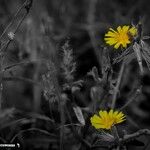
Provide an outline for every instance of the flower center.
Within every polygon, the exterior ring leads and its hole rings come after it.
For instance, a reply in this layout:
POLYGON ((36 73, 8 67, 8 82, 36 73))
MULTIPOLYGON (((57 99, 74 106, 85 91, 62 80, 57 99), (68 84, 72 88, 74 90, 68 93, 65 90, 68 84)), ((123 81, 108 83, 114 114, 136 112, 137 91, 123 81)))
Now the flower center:
POLYGON ((127 34, 125 33, 121 33, 119 34, 118 34, 117 38, 118 42, 123 43, 129 40, 129 38, 127 34))
POLYGON ((114 123, 114 119, 110 118, 107 120, 106 119, 105 125, 107 129, 110 129, 114 123))

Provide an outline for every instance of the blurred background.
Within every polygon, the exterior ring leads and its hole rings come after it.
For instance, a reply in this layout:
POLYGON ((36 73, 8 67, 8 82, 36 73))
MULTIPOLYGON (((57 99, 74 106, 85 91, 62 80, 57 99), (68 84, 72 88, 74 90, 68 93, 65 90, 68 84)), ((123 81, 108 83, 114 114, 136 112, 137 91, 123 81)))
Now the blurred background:
MULTIPOLYGON (((143 35, 150 35, 150 23, 149 19, 150 15, 149 0, 79 0, 34 0, 29 14, 24 21, 16 34, 14 39, 9 46, 4 56, 3 67, 11 65, 15 63, 24 62, 30 62, 24 64, 18 65, 9 69, 5 72, 3 77, 2 108, 0 115, 1 121, 0 126, 0 130, 4 132, 0 135, 8 141, 17 133, 22 129, 26 129, 34 124, 34 126, 43 128, 47 130, 51 130, 52 126, 44 126, 44 121, 42 122, 39 116, 36 118, 36 114, 41 114, 45 116, 49 116, 49 106, 41 88, 38 83, 42 82, 42 75, 46 74, 48 68, 42 61, 53 61, 58 69, 59 83, 61 86, 62 82, 60 68, 62 60, 62 47, 67 40, 69 41, 69 45, 73 52, 73 57, 77 67, 75 74, 76 81, 82 79, 86 82, 79 93, 77 95, 77 104, 82 107, 87 106, 91 100, 89 92, 94 83, 92 80, 87 77, 87 73, 91 70, 93 66, 97 66, 100 76, 102 76, 101 65, 103 47, 106 46, 104 40, 104 35, 110 27, 115 28, 120 25, 130 25, 131 23, 136 24, 140 16, 142 18, 143 28, 143 35), (40 120, 39 122, 33 123, 36 120, 31 120, 32 117, 40 120), (12 128, 17 128, 14 132, 12 128), (9 129, 10 124, 13 127, 9 129), (9 135, 7 131, 11 131, 9 135), (26 118, 25 121, 21 119, 26 118)), ((145 74, 143 80, 144 85, 142 94, 136 98, 136 99, 125 111, 129 118, 131 132, 141 128, 149 128, 150 110, 150 104, 149 100, 150 96, 150 73, 146 66, 145 62, 144 64, 145 74)), ((139 69, 136 59, 133 59, 126 67, 118 98, 118 106, 125 104, 126 100, 137 86, 139 77, 139 69)), ((0 32, 1 34, 11 20, 14 14, 23 3, 23 0, 0 0, 0 32)), ((31 149, 47 149, 49 141, 45 140, 43 145, 42 141, 36 148, 30 145, 31 149), (46 146, 43 148, 44 143, 46 146)), ((34 137, 40 137, 43 135, 35 135, 38 133, 34 133, 31 135, 25 135, 26 143, 30 144, 33 142, 26 140, 30 137, 33 141, 34 137)), ((119 64, 114 65, 114 75, 118 76, 119 64)), ((112 52, 114 56, 118 56, 120 52, 115 50, 112 52)), ((8 32, 14 31, 13 30, 16 25, 15 22, 8 32)), ((24 12, 21 12, 16 21, 20 19, 24 12)), ((1 43, 5 42, 7 35, 6 34, 1 43)))

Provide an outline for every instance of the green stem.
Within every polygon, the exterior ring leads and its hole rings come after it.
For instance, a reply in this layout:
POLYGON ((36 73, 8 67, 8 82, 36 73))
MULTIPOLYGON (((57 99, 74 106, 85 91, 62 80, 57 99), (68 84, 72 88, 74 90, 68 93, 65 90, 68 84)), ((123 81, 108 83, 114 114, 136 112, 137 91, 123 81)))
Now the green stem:
POLYGON ((114 90, 114 95, 113 93, 112 101, 111 108, 114 109, 116 104, 117 96, 121 82, 121 81, 125 67, 125 62, 123 61, 119 74, 118 81, 117 79, 117 84, 114 90))

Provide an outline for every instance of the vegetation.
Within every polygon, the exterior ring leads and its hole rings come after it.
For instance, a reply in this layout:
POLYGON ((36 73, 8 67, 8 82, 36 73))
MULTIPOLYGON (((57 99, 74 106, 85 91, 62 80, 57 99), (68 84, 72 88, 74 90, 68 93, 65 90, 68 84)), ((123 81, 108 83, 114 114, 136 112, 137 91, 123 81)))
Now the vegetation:
MULTIPOLYGON (((149 15, 148 0, 125 0, 127 1, 81 0, 78 2, 75 0, 59 0, 55 1, 49 0, 20 0, 1 0, 0 3, 0 147, 5 146, 1 144, 15 144, 15 148, 26 150, 99 150, 147 150, 150 148, 149 143, 150 130, 148 121, 150 112, 149 93, 150 64, 149 25, 149 15)), ((5 145, 7 150, 11 147, 5 145)))

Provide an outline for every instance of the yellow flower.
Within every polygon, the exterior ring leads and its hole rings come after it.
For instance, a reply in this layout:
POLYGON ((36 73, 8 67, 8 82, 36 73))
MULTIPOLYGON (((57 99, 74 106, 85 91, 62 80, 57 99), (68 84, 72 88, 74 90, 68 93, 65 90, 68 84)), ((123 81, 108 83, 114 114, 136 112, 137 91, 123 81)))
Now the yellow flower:
POLYGON ((100 110, 99 113, 99 115, 96 115, 96 114, 92 117, 90 119, 92 126, 93 126, 97 129, 107 129, 107 130, 111 129, 112 125, 113 127, 114 125, 122 122, 125 121, 125 115, 121 112, 117 111, 113 111, 112 109, 108 112, 104 110, 105 111, 100 110))
POLYGON ((117 31, 113 30, 115 29, 110 28, 108 32, 105 34, 105 38, 104 39, 108 45, 109 44, 110 46, 114 45, 114 48, 117 49, 121 46, 125 48, 126 48, 128 43, 129 45, 132 41, 132 37, 136 36, 137 34, 137 28, 128 26, 122 26, 124 27, 119 26, 118 28, 117 26, 117 31))

